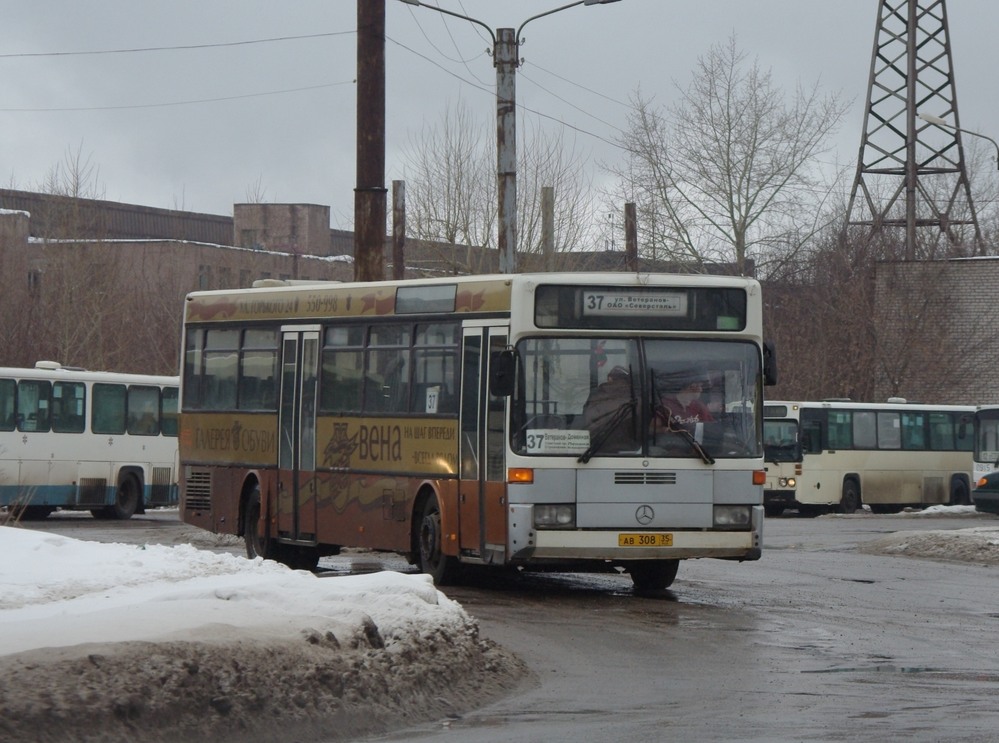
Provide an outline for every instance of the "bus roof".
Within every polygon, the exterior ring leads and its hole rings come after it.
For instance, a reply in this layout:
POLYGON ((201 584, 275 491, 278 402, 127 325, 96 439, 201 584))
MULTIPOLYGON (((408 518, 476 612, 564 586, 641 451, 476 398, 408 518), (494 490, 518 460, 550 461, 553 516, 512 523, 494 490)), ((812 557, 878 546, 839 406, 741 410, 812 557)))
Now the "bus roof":
POLYGON ((77 381, 104 382, 116 382, 128 384, 144 384, 164 386, 178 386, 179 376, 142 374, 106 371, 95 371, 83 369, 79 367, 63 366, 57 362, 47 361, 40 361, 32 368, 8 367, 0 367, 0 378, 33 379, 58 380, 71 379, 77 381))

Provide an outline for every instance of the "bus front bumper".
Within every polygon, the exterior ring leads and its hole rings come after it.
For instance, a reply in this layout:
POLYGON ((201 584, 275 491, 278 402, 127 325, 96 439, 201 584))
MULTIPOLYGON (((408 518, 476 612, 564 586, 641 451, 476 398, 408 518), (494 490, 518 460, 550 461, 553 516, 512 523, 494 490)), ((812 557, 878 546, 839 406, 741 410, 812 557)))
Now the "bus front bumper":
POLYGON ((718 558, 740 560, 756 560, 760 558, 762 545, 763 506, 754 506, 752 510, 752 523, 748 530, 667 530, 615 529, 589 530, 532 529, 513 535, 510 553, 512 561, 617 561, 657 559, 718 558), (650 541, 658 542, 658 546, 643 546, 650 541))

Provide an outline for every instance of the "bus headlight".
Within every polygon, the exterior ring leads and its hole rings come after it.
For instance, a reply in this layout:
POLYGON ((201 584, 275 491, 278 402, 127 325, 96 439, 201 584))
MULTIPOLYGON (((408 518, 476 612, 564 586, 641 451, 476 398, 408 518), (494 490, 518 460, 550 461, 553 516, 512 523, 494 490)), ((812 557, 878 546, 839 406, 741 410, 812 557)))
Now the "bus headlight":
POLYGON ((575 526, 575 509, 574 505, 568 504, 554 504, 550 505, 534 505, 534 524, 536 528, 571 528, 575 526))
POLYGON ((717 528, 726 528, 735 529, 748 527, 751 523, 751 507, 746 505, 720 506, 716 505, 714 508, 714 526, 717 528))
POLYGON ((779 487, 793 488, 795 487, 796 481, 794 477, 781 477, 778 481, 779 487))

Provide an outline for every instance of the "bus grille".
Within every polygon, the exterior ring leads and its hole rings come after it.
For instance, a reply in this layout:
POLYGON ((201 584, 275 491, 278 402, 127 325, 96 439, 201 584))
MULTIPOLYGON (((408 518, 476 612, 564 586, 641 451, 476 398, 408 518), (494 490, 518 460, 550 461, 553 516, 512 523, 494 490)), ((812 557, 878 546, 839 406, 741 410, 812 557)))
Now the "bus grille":
POLYGON ((97 505, 106 505, 108 501, 107 492, 107 480, 103 478, 80 478, 79 483, 77 501, 77 505, 82 506, 97 505))
POLYGON ((151 504, 158 505, 170 504, 172 487, 171 476, 171 468, 167 467, 153 467, 151 475, 152 479, 150 494, 150 498, 151 504))
POLYGON ((186 510, 210 510, 211 504, 211 475, 209 470, 188 469, 185 480, 185 499, 184 506, 186 510))
POLYGON ((672 485, 676 484, 676 472, 647 472, 641 471, 635 472, 630 471, 626 472, 614 472, 614 484, 625 485, 672 485))

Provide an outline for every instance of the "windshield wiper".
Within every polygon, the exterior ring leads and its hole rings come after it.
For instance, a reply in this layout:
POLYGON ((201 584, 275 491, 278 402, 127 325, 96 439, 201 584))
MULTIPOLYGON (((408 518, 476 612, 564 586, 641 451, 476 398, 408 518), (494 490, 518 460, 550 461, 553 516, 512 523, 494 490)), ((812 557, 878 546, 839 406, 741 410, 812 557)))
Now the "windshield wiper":
POLYGON ((590 446, 582 453, 578 460, 579 463, 587 463, 592 457, 603 445, 616 428, 624 421, 629 414, 633 416, 637 402, 634 398, 623 403, 596 431, 591 438, 590 446))

